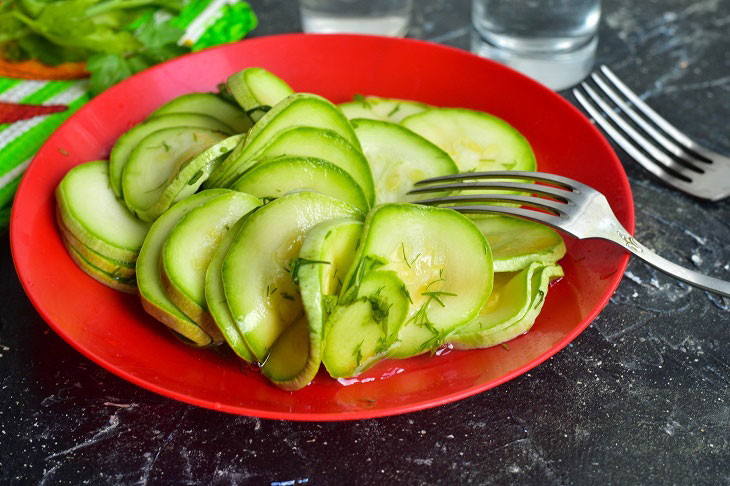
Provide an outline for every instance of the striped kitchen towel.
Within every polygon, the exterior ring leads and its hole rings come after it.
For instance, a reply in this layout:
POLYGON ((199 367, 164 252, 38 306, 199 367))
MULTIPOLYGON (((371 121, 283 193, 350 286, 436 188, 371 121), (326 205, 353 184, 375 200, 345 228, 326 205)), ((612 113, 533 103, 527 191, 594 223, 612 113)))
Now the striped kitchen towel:
POLYGON ((0 231, 8 225, 12 200, 21 178, 32 158, 51 133, 66 119, 89 99, 86 80, 53 81, 27 80, 0 77, 0 104, 3 108, 0 112, 0 166, 0 231))
MULTIPOLYGON (((83 63, 70 63, 59 68, 47 68, 33 61, 11 63, 0 60, 0 234, 8 226, 12 201, 24 171, 37 151, 54 130, 73 113, 90 99, 87 80, 71 79, 85 76, 83 63), (43 77, 43 74, 56 76, 54 80, 16 79, 23 78, 43 77)), ((185 32, 177 43, 194 51, 217 45, 242 39, 246 34, 257 26, 258 19, 247 2, 239 0, 190 0, 173 22, 185 32)))

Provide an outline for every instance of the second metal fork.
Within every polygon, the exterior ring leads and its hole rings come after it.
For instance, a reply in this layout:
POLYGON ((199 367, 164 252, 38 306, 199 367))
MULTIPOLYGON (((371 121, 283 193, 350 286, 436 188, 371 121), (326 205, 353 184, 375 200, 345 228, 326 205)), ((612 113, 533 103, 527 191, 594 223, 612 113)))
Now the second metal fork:
POLYGON ((617 244, 656 268, 686 283, 730 298, 730 283, 680 266, 654 253, 635 239, 619 222, 602 193, 580 182, 564 177, 541 172, 495 171, 493 172, 469 173, 438 177, 419 181, 409 194, 419 194, 459 190, 459 194, 414 201, 415 204, 441 205, 460 212, 473 214, 486 213, 504 214, 542 223, 560 230, 579 239, 599 238, 617 244), (491 205, 478 205, 482 202, 497 202, 516 203, 524 207, 506 207, 491 205), (546 183, 551 185, 495 180, 501 178, 516 179, 546 183), (495 190, 518 191, 534 195, 507 193, 482 193, 495 190), (481 194, 463 194, 463 191, 481 191, 481 194))
POLYGON ((633 92, 606 66, 600 66, 600 74, 595 72, 590 76, 601 96, 585 80, 581 85, 582 90, 575 88, 573 93, 579 102, 608 135, 634 159, 653 174, 675 188, 699 198, 714 201, 720 200, 730 196, 730 157, 722 155, 699 145, 660 116, 633 92), (613 102, 628 118, 621 115, 607 100, 613 102))

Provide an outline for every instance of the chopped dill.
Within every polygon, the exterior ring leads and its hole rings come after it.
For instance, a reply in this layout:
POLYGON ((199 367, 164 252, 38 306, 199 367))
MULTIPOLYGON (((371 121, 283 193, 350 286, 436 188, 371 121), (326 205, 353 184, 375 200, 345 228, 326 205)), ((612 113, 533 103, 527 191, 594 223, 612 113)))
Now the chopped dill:
POLYGON ((399 103, 386 115, 389 117, 390 117, 399 111, 401 104, 399 103))
POLYGON ((429 297, 433 299, 437 302, 443 307, 446 307, 440 297, 450 296, 454 296, 458 295, 453 293, 442 291, 426 291, 421 294, 429 297))
POLYGON ((329 265, 331 262, 320 260, 314 260, 303 258, 297 257, 290 261, 289 268, 286 270, 291 273, 292 280, 295 285, 299 285, 299 277, 298 273, 302 265, 325 264, 329 265))
POLYGON ((358 367, 361 363, 362 359, 362 346, 364 342, 364 338, 356 347, 354 351, 353 352, 353 356, 355 356, 356 360, 356 364, 358 367))
POLYGON ((187 185, 192 185, 196 183, 204 174, 204 172, 201 168, 201 170, 197 171, 193 176, 188 182, 187 185))
POLYGON ((278 289, 277 287, 271 288, 270 283, 266 288, 266 297, 269 297, 273 295, 278 289))
POLYGON ((362 103, 364 109, 372 109, 372 105, 371 104, 366 98, 366 97, 361 94, 355 94, 353 97, 354 101, 356 101, 362 103))
POLYGON ((412 268, 413 263, 419 258, 421 254, 419 252, 410 262, 406 255, 404 244, 402 241, 401 245, 401 248, 404 261, 408 267, 408 268, 412 268))

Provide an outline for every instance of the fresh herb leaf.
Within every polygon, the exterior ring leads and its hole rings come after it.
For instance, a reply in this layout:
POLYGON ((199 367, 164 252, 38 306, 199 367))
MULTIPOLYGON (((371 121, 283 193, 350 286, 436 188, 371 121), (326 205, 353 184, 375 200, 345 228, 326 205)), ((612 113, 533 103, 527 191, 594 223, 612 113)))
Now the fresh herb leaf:
POLYGON ((122 57, 116 54, 96 54, 87 61, 86 68, 91 74, 89 89, 94 96, 107 88, 132 75, 133 71, 129 63, 122 57))
POLYGON ((437 302, 443 307, 446 307, 440 297, 447 296, 456 296, 457 294, 441 291, 426 291, 421 294, 431 298, 437 302))
POLYGON ((314 260, 303 258, 296 257, 290 262, 288 270, 291 274, 292 280, 295 285, 299 285, 299 275, 298 275, 300 268, 304 265, 325 264, 329 265, 331 262, 320 260, 314 260))
POLYGON ((355 356, 356 360, 356 364, 358 367, 361 363, 362 359, 362 346, 364 342, 364 340, 358 344, 353 352, 353 356, 355 356))
POLYGON ((366 98, 366 97, 361 94, 355 94, 353 97, 354 101, 356 101, 362 103, 362 104, 365 109, 372 109, 372 105, 371 104, 366 98))
POLYGON ((192 185, 196 183, 204 174, 204 172, 201 168, 201 170, 197 171, 193 176, 188 182, 187 185, 192 185))
POLYGON ((402 241, 401 245, 401 248, 404 262, 405 262, 408 267, 408 268, 412 268, 413 263, 419 258, 421 254, 419 252, 410 262, 406 255, 404 244, 402 241))

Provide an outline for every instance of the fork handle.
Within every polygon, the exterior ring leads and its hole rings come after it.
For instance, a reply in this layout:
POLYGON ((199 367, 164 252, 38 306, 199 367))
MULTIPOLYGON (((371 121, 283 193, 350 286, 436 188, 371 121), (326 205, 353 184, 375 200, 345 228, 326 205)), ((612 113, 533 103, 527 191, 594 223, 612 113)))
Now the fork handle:
POLYGON ((676 264, 662 257, 646 247, 638 241, 632 236, 616 221, 617 227, 614 236, 605 238, 622 246, 634 255, 655 268, 675 278, 691 285, 722 296, 730 297, 730 282, 705 275, 676 264))

